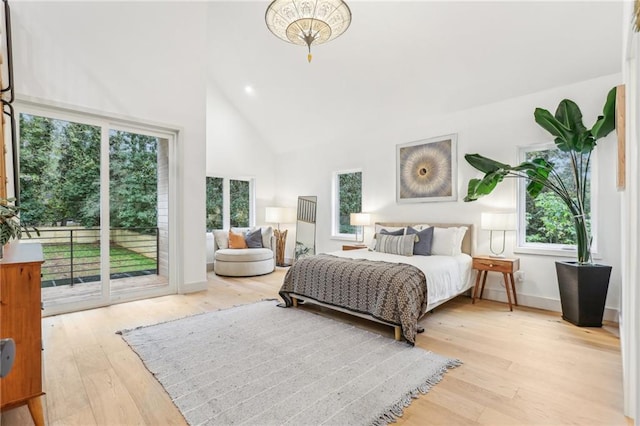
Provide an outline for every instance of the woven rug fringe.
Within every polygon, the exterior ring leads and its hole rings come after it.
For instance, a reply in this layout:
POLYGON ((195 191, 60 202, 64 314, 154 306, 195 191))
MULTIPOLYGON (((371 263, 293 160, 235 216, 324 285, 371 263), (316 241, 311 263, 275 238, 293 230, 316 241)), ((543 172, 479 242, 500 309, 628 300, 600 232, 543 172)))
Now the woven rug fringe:
POLYGON ((410 405, 413 399, 417 398, 422 394, 427 394, 433 386, 437 385, 442 379, 447 371, 448 370, 462 365, 462 361, 455 359, 451 359, 444 367, 439 370, 438 374, 425 380, 425 382, 416 388, 409 391, 398 401, 385 409, 371 424, 373 426, 385 426, 391 423, 395 423, 397 419, 403 415, 404 409, 410 405))

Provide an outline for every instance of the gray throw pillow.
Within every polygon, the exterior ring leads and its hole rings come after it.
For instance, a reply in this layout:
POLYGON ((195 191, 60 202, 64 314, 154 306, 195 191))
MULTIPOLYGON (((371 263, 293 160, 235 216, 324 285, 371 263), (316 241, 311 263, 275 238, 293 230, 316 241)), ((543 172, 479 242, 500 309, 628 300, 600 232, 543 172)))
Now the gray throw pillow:
POLYGON ((261 228, 257 228, 252 231, 248 231, 245 236, 245 240, 248 248, 262 248, 263 246, 261 228))
POLYGON ((419 255, 430 256, 433 241, 434 227, 429 227, 420 231, 418 231, 411 227, 407 227, 407 235, 416 235, 416 239, 414 243, 413 250, 413 255, 419 255))
POLYGON ((403 228, 392 231, 388 231, 387 229, 381 229, 379 233, 384 235, 388 235, 399 236, 404 235, 404 228, 403 228))
POLYGON ((380 233, 377 239, 376 246, 376 251, 384 253, 395 254, 406 256, 412 256, 415 237, 415 235, 403 235, 397 236, 380 233))

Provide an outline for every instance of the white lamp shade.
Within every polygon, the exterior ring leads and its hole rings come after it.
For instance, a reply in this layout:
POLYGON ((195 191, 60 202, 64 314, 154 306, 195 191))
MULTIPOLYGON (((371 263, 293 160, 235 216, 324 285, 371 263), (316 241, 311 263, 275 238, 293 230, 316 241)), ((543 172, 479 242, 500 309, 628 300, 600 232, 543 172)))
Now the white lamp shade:
POLYGON ((351 213, 350 216, 350 225, 355 226, 366 226, 370 225, 371 218, 369 213, 351 213))
POLYGON ((276 223, 278 224, 283 223, 294 223, 296 220, 296 212, 294 208, 278 207, 267 207, 265 213, 265 223, 276 223))
POLYGON ((505 231, 516 230, 516 213, 511 213, 485 212, 481 214, 481 228, 485 230, 496 231, 505 231))

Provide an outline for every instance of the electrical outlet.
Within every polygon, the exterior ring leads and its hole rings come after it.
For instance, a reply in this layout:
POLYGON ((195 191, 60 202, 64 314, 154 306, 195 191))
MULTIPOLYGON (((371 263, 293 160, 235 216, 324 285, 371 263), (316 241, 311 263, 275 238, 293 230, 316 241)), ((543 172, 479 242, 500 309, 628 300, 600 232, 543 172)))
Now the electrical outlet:
POLYGON ((525 278, 525 275, 524 271, 516 271, 514 274, 515 281, 519 283, 520 283, 524 282, 525 278))

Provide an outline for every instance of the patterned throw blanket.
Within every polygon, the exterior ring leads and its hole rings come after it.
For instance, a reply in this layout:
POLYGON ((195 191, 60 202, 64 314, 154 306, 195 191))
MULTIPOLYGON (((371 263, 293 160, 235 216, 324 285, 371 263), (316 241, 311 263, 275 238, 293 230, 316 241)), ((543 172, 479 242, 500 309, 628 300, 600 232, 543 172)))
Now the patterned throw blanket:
POLYGON ((427 299, 426 279, 422 271, 412 265, 357 259, 348 259, 325 254, 321 254, 297 260, 287 273, 279 293, 288 307, 293 304, 289 293, 293 293, 356 312, 368 314, 380 320, 402 327, 403 334, 407 341, 414 345, 417 328, 417 321, 426 307, 427 299))

